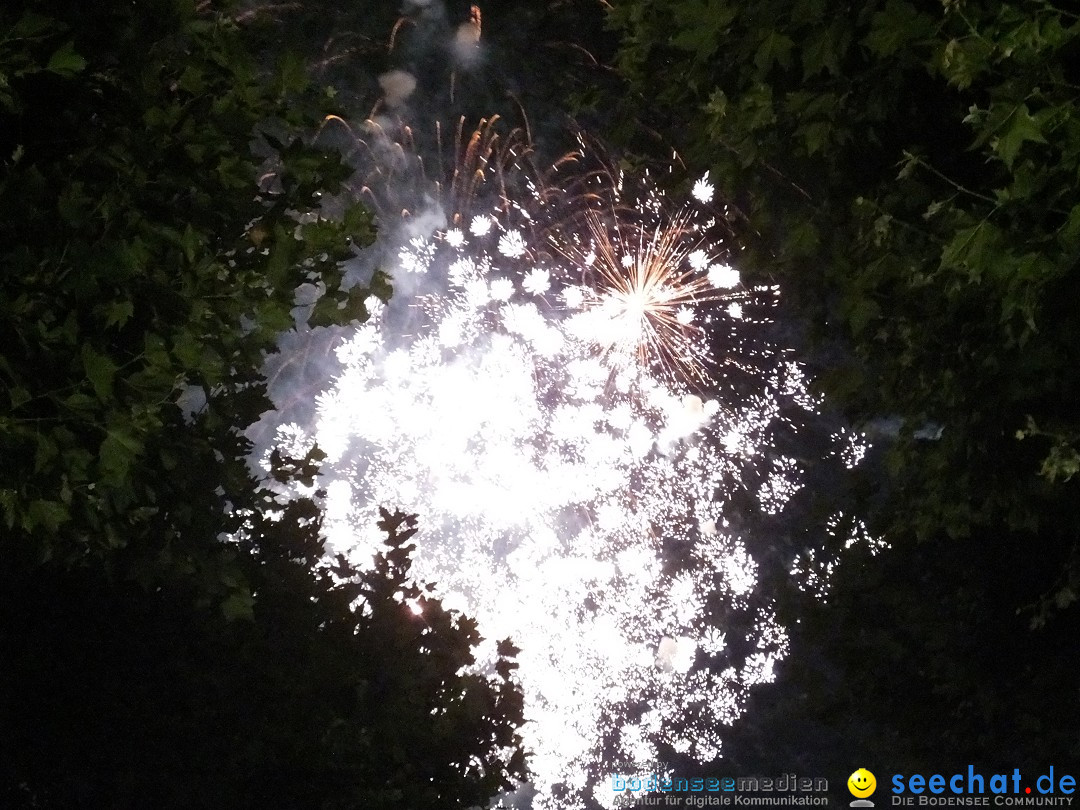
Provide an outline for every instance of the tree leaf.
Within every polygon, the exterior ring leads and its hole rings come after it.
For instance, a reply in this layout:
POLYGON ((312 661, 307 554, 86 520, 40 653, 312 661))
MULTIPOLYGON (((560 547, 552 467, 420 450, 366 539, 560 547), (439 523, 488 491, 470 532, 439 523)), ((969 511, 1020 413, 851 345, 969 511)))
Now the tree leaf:
POLYGON ((1062 225, 1057 234, 1058 242, 1067 250, 1074 250, 1080 247, 1080 202, 1072 207, 1067 221, 1062 225))
POLYGON ((64 76, 72 76, 84 70, 87 64, 87 60, 74 51, 74 43, 70 41, 66 43, 51 56, 45 70, 64 76))
POLYGON ((83 367, 87 377, 91 383, 98 398, 103 401, 111 398, 113 380, 117 367, 108 356, 99 353, 88 344, 83 344, 81 352, 83 367))
POLYGON ((142 443, 126 429, 117 427, 109 430, 99 449, 99 458, 102 469, 114 482, 120 482, 127 478, 130 468, 136 456, 142 449, 142 443))
POLYGON ((840 61, 849 44, 850 34, 840 19, 834 19, 828 27, 817 28, 807 39, 801 48, 801 57, 804 79, 811 77, 825 70, 834 75, 840 75, 840 61))
POLYGON ((671 40, 673 46, 692 53, 697 60, 706 60, 714 54, 722 41, 724 32, 736 17, 736 9, 723 0, 683 0, 674 6, 673 13, 675 19, 686 24, 680 25, 671 40))
POLYGON ((808 124, 801 128, 805 144, 806 154, 811 156, 823 149, 827 143, 829 134, 831 130, 831 125, 827 122, 814 122, 808 124))
POLYGON ((9 394, 12 410, 16 410, 26 403, 32 398, 30 392, 25 388, 21 386, 15 386, 9 390, 9 394))
POLYGON ((755 54, 754 62, 760 71, 765 72, 769 70, 774 63, 779 64, 783 69, 789 67, 791 62, 791 52, 794 46, 793 40, 786 35, 775 31, 769 31, 755 54))
POLYGON ((1011 169, 1014 161, 1024 142, 1030 141, 1045 144, 1046 140, 1042 133, 1036 120, 1032 117, 1026 104, 1020 104, 1012 113, 1005 122, 1007 129, 991 144, 994 150, 1002 161, 1011 169))
POLYGON ((957 268, 964 267, 969 270, 973 279, 978 280, 986 269, 999 260, 998 250, 1001 240, 1000 231, 990 222, 983 220, 975 225, 958 230, 942 251, 940 264, 942 268, 957 268))
POLYGON ((918 12, 911 4, 902 0, 888 0, 885 9, 874 14, 872 18, 870 32, 861 42, 879 56, 888 57, 909 46, 912 41, 930 36, 933 32, 931 17, 918 12))
POLYGON ((873 299, 865 296, 858 299, 849 311, 848 318, 852 334, 857 337, 864 329, 881 315, 881 306, 873 299))
POLYGON ((55 532, 63 524, 70 520, 70 512, 66 505, 59 501, 45 500, 34 500, 29 504, 27 519, 32 527, 38 525, 44 526, 48 532, 55 532))
POLYGON ((127 299, 110 302, 106 309, 105 324, 106 328, 115 326, 120 328, 130 319, 134 312, 134 305, 132 301, 127 299))
POLYGON ((8 40, 32 40, 51 33, 59 28, 61 30, 65 27, 55 19, 30 11, 25 11, 16 24, 7 34, 8 40))
POLYGON ((251 594, 245 591, 238 591, 232 593, 222 601, 220 608, 223 616, 228 622, 241 621, 252 621, 254 617, 254 600, 251 594))

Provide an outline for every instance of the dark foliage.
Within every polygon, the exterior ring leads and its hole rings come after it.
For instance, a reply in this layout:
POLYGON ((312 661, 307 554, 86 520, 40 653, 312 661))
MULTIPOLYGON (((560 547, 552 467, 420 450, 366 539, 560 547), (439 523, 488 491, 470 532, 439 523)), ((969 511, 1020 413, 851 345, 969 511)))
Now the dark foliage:
POLYGON ((344 563, 325 565, 316 504, 303 500, 289 503, 278 518, 245 518, 240 540, 225 551, 252 589, 252 598, 227 602, 224 611, 201 602, 198 585, 177 578, 149 590, 133 582, 117 582, 95 565, 73 568, 8 558, 0 572, 0 742, 0 795, 6 807, 212 808, 447 808, 480 805, 524 773, 515 726, 521 722, 521 695, 506 677, 514 663, 504 658, 498 675, 461 674, 479 637, 471 621, 448 611, 408 579, 413 517, 383 514, 388 543, 371 572, 360 572, 344 563))
POLYGON ((337 196, 350 172, 337 153, 311 147, 311 137, 333 96, 310 84, 303 60, 276 49, 254 55, 252 33, 238 25, 235 10, 164 0, 151 3, 26 2, 0 9, 0 459, 0 804, 6 807, 464 807, 483 803, 524 771, 515 725, 521 720, 520 694, 507 678, 513 663, 505 655, 493 674, 463 674, 478 638, 472 622, 449 612, 408 580, 412 518, 384 515, 389 546, 370 573, 324 562, 319 499, 282 500, 280 482, 313 483, 320 455, 272 459, 273 492, 252 478, 245 430, 269 407, 260 370, 283 330, 349 323, 365 317, 364 300, 391 293, 385 276, 377 272, 365 286, 345 284, 343 263, 374 236, 369 213, 337 196), (297 308, 297 288, 316 289, 313 306, 297 308))
POLYGON ((779 282, 790 317, 804 326, 812 370, 827 401, 873 438, 878 448, 855 479, 815 464, 817 486, 776 519, 743 509, 742 527, 763 563, 762 574, 792 631, 792 651, 776 685, 757 692, 745 719, 730 732, 727 757, 744 771, 818 770, 839 776, 862 764, 925 770, 952 762, 1041 766, 1076 760, 1074 726, 1080 706, 1075 638, 1080 577, 1080 424, 1074 404, 1080 387, 1080 322, 1075 305, 1080 251, 1080 198, 1077 194, 1080 18, 1060 3, 880 2, 631 2, 615 3, 608 17, 622 44, 615 63, 633 90, 612 99, 611 137, 641 153, 652 149, 640 133, 656 129, 722 185, 744 248, 738 262, 749 278, 779 282), (829 543, 820 530, 832 499, 893 546, 877 556, 829 543), (791 587, 787 564, 803 543, 822 560, 838 561, 824 605, 791 587))

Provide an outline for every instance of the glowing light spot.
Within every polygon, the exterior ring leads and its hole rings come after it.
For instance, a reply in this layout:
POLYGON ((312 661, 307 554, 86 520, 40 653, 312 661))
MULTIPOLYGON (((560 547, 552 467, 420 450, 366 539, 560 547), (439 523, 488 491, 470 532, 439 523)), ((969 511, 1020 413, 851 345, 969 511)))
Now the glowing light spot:
POLYGON ((490 285, 490 294, 492 299, 496 301, 507 301, 514 295, 514 286, 511 280, 504 278, 499 278, 492 281, 490 285))
POLYGON ((571 309, 579 309, 583 306, 585 298, 585 292, 584 288, 577 286, 574 286, 564 289, 562 294, 565 305, 571 309))
POLYGON ((709 261, 707 254, 703 251, 699 249, 690 252, 687 257, 689 265, 696 271, 701 271, 705 269, 709 261))
POLYGON ((525 243, 521 233, 516 230, 511 230, 501 236, 498 243, 498 249, 501 254, 510 258, 518 258, 524 255, 526 251, 525 243))
POLYGON ((551 285, 550 273, 546 270, 539 268, 532 268, 526 275, 522 285, 525 292, 535 295, 541 295, 549 290, 551 285))
POLYGON ((472 219, 469 227, 470 233, 476 236, 483 236, 490 232, 493 223, 490 217, 486 216, 477 216, 472 219))
POLYGON ((714 195, 714 187, 709 181, 709 172, 706 172, 694 185, 692 189, 692 195, 695 199, 704 204, 710 203, 714 195))
POLYGON ((725 264, 715 264, 708 267, 708 278, 710 283, 715 287, 719 289, 731 289, 739 285, 740 281, 740 276, 737 270, 725 264))

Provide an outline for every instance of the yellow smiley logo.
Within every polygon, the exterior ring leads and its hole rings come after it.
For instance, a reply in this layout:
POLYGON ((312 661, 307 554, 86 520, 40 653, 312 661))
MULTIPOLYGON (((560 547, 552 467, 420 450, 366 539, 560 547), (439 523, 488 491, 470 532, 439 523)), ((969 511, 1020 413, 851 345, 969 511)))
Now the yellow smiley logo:
POLYGON ((852 773, 847 782, 849 790, 854 797, 861 798, 865 798, 873 794, 876 788, 876 779, 873 773, 864 768, 860 768, 852 773))

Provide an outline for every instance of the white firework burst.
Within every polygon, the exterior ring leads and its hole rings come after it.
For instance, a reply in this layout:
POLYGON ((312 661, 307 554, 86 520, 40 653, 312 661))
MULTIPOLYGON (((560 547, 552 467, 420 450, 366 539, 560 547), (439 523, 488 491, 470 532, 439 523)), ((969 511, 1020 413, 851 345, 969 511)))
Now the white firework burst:
MULTIPOLYGON (((653 760, 660 742, 705 761, 718 755, 722 725, 738 718, 748 688, 772 678, 774 665, 786 652, 786 635, 767 612, 756 615, 752 656, 731 661, 717 603, 745 610, 757 576, 753 558, 720 519, 727 483, 760 450, 779 405, 773 393, 725 404, 690 392, 686 369, 701 383, 712 360, 709 325, 746 299, 735 270, 717 261, 724 252, 686 212, 664 223, 665 206, 651 201, 649 225, 588 212, 584 234, 549 237, 561 259, 538 268, 526 235, 485 214, 426 240, 412 240, 398 255, 401 270, 443 280, 440 292, 408 302, 396 301, 337 350, 342 369, 332 388, 320 396, 315 438, 328 455, 328 534, 332 547, 362 563, 378 550, 379 535, 372 530, 379 505, 421 515, 415 576, 436 583, 445 602, 475 615, 486 639, 479 666, 493 665, 496 639, 511 637, 518 647, 537 810, 579 806, 586 793, 610 807, 616 798, 604 780, 602 759, 653 760), (424 316, 407 338, 396 334, 402 311, 424 316)), ((768 482, 770 507, 777 508, 797 486, 786 466, 768 482)))
POLYGON ((692 189, 692 196, 701 203, 707 203, 711 202, 714 195, 714 186, 709 181, 709 174, 707 171, 694 185, 692 189))

